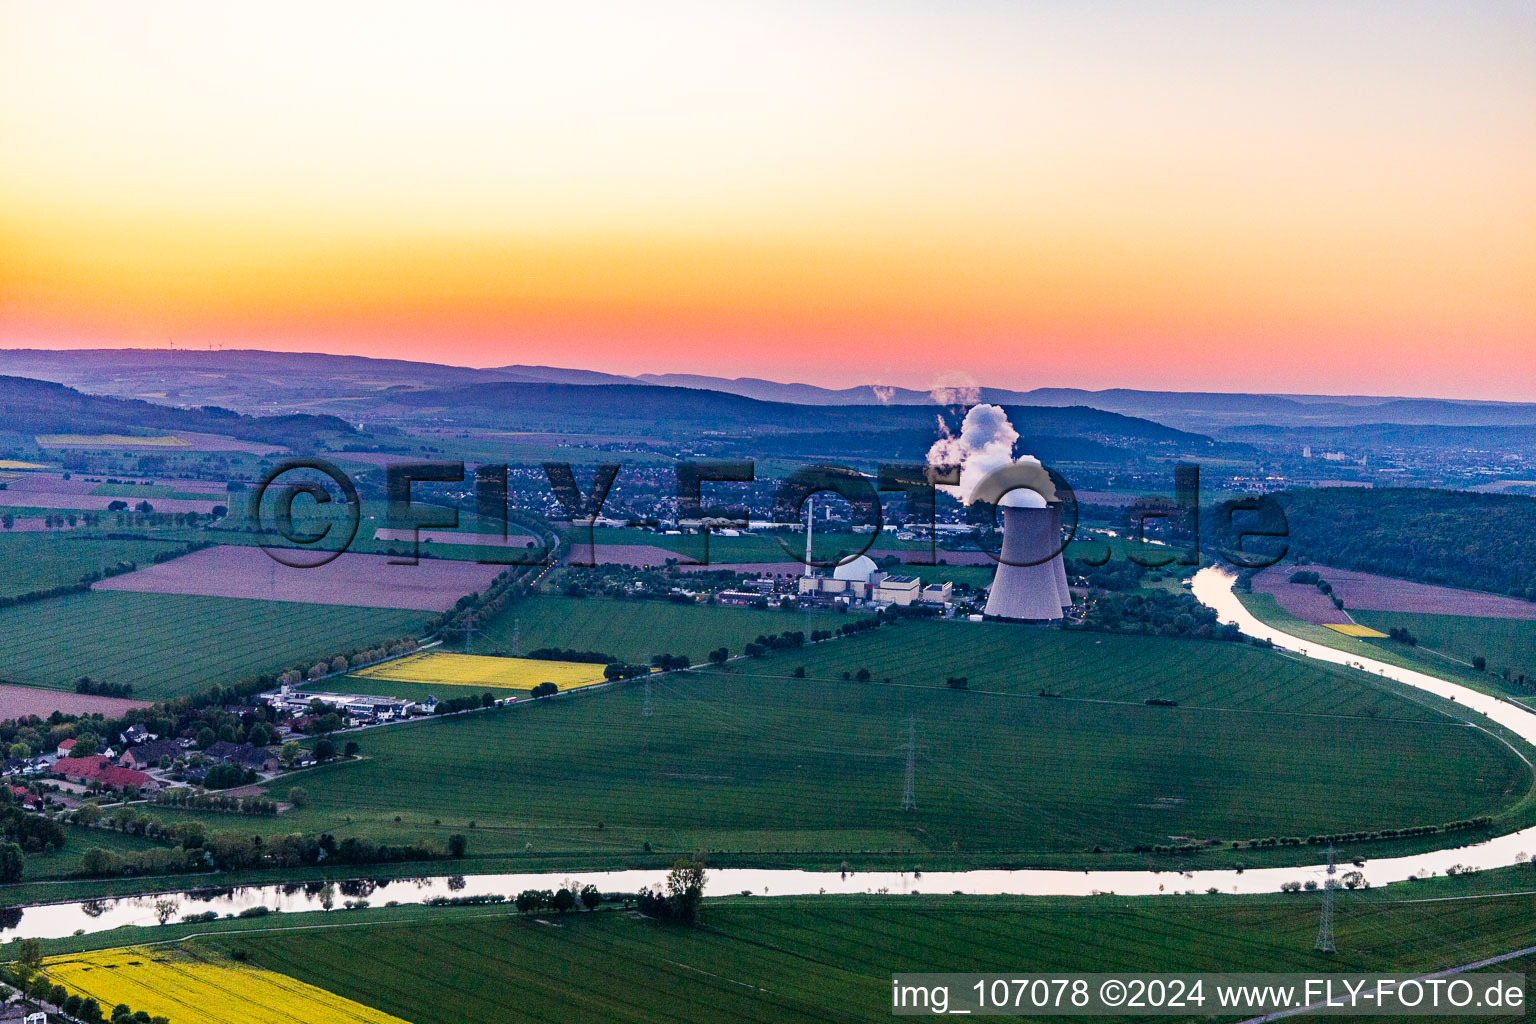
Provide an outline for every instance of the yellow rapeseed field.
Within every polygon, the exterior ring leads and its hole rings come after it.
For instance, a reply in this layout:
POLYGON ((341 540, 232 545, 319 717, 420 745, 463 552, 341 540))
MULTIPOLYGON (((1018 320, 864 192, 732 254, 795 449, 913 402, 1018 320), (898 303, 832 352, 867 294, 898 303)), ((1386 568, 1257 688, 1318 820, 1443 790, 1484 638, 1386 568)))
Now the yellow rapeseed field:
POLYGON ((1384 638, 1388 635, 1366 626, 1355 624, 1325 624, 1329 628, 1347 636, 1359 638, 1384 638))
POLYGON ((84 435, 77 434, 37 435, 36 442, 41 446, 141 446, 164 447, 187 446, 189 442, 175 435, 164 435, 151 437, 116 434, 84 435))
POLYGON ((278 973, 204 956, 189 950, 166 947, 117 949, 51 958, 43 966, 49 978, 74 993, 97 1000, 107 1013, 119 1002, 154 1016, 165 1016, 174 1024, 404 1024, 400 1019, 278 973))
POLYGON ((433 652, 428 652, 358 671, 357 676, 374 679, 435 685, 466 686, 497 689, 530 690, 541 682, 554 682, 562 691, 604 681, 604 665, 598 664, 433 652))
POLYGON ((0 470, 39 470, 48 468, 46 465, 22 461, 0 459, 0 470))

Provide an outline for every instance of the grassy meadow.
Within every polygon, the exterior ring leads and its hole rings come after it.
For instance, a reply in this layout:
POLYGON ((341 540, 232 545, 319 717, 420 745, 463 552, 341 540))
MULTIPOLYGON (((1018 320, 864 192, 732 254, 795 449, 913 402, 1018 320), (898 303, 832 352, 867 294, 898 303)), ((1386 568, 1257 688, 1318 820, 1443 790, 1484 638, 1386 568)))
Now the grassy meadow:
MULTIPOLYGON (((547 926, 492 907, 434 912, 407 908, 328 915, 318 930, 312 913, 243 933, 247 922, 219 922, 216 933, 186 944, 201 957, 218 958, 238 950, 252 966, 287 975, 416 1024, 500 1024, 505 1021, 870 1021, 890 1019, 890 975, 902 970, 971 972, 1132 971, 1429 972, 1522 948, 1536 941, 1531 893, 1423 902, 1418 895, 1462 893, 1478 880, 1454 879, 1339 896, 1336 918, 1337 953, 1329 957, 1312 950, 1317 924, 1317 896, 1042 899, 930 896, 772 898, 707 903, 700 928, 670 927, 615 911, 546 916, 547 926)), ((1519 890, 1525 880, 1498 871, 1502 888, 1519 890)), ((1529 971, 1530 958, 1501 964, 1497 971, 1529 971)))
POLYGON ((735 655, 759 635, 799 630, 809 635, 814 629, 835 629, 851 616, 828 611, 788 611, 672 603, 664 601, 619 601, 603 598, 576 598, 561 596, 533 596, 511 604, 504 612, 482 623, 472 646, 473 653, 526 653, 544 647, 567 648, 605 653, 627 662, 645 662, 654 654, 686 654, 696 663, 704 661, 710 651, 724 645, 735 655), (514 652, 513 633, 518 633, 514 652))
POLYGON ((31 592, 78 583, 83 576, 113 567, 122 562, 133 562, 141 566, 149 564, 155 555, 173 549, 176 544, 166 541, 114 540, 90 536, 76 536, 71 531, 11 533, 0 530, 0 562, 6 569, 0 576, 0 597, 15 597, 31 592))
POLYGON ((202 690, 213 684, 229 684, 266 671, 285 668, 344 650, 411 633, 420 628, 426 616, 419 612, 240 599, 93 591, 0 609, 0 679, 25 684, 71 690, 79 677, 88 675, 97 681, 132 684, 137 697, 166 698, 202 690))
MULTIPOLYGON (((383 840, 436 839, 470 828, 470 857, 519 857, 578 865, 705 850, 720 862, 1024 865, 1146 863, 1134 846, 1376 829, 1494 814, 1524 799, 1531 783, 1526 767, 1497 741, 1358 676, 1320 668, 1237 645, 1072 633, 1024 627, 912 623, 717 669, 652 677, 652 715, 644 715, 644 683, 361 734, 364 759, 301 774, 310 804, 282 816, 283 830, 360 834, 383 840), (900 808, 908 719, 916 723, 916 812, 900 808), (971 690, 955 691, 940 676, 969 666, 971 690), (840 679, 863 665, 878 669, 870 683, 840 679), (1146 705, 1151 696, 1180 701, 1177 707, 1146 705), (1037 696, 1044 684, 1063 697, 1037 696)), ((1230 853, 1239 860, 1316 855, 1303 847, 1230 853)), ((270 830, 271 824, 209 817, 210 828, 270 830)))
POLYGON ((1507 670, 1513 675, 1524 675, 1529 679, 1536 679, 1536 620, 1525 620, 1412 613, 1365 611, 1351 611, 1351 616, 1360 622, 1385 632, 1393 626, 1406 627, 1419 641, 1418 647, 1446 655, 1468 665, 1479 655, 1486 659, 1488 672, 1497 674, 1507 670))
MULTIPOLYGON (((1477 672, 1470 665, 1470 656, 1464 660, 1445 654, 1436 653, 1429 645, 1413 646, 1388 639, 1364 639, 1351 637, 1300 618, 1285 610, 1271 594, 1239 593, 1239 597, 1246 609, 1262 621, 1299 638, 1365 658, 1371 658, 1396 666, 1422 672, 1497 696, 1523 698, 1530 694, 1506 684, 1496 673, 1499 664, 1489 655, 1491 672, 1477 672)), ((1369 619, 1370 614, 1401 618, 1400 613, 1364 613, 1351 611, 1351 616, 1368 625, 1384 620, 1369 619)), ((1383 630, 1398 623, 1393 621, 1384 623, 1383 630)), ((1487 622, 1509 622, 1513 620, 1475 620, 1487 622)))

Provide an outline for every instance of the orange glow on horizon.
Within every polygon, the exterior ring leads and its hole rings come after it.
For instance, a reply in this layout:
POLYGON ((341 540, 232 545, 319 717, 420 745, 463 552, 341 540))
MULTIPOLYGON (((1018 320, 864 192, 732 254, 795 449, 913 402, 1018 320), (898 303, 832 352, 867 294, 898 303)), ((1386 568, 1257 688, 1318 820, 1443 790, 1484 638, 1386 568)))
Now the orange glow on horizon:
POLYGON ((1415 6, 1389 27, 1360 14, 1210 8, 1163 21, 1062 8, 884 12, 792 4, 735 11, 679 2, 642 19, 592 2, 607 20, 475 6, 383 8, 324 5, 302 34, 306 5, 202 7, 166 0, 87 20, 41 2, 0 8, 0 136, 18 142, 0 152, 0 346, 13 347, 164 346, 318 350, 477 365, 543 363, 611 370, 765 376, 839 386, 876 381, 922 387, 956 369, 988 384, 1414 394, 1536 400, 1536 128, 1526 102, 1536 86, 1536 18, 1475 6, 1458 16, 1415 6))

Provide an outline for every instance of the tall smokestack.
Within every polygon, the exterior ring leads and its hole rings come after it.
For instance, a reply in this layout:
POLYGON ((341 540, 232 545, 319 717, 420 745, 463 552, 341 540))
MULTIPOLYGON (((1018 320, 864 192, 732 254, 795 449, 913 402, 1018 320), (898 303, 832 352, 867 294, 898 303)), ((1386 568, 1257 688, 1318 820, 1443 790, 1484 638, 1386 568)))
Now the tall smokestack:
POLYGON ((806 539, 805 560, 803 576, 808 577, 812 576, 812 549, 814 514, 814 496, 808 498, 808 513, 806 521, 806 539))
POLYGON ((1060 620, 1063 616, 1062 592, 1058 583, 1052 555, 1059 546, 1059 529, 1053 529, 1056 518, 1050 508, 1005 506, 1001 509, 1003 520, 1002 559, 998 565, 985 609, 987 615, 1010 619, 1039 621, 1060 620))

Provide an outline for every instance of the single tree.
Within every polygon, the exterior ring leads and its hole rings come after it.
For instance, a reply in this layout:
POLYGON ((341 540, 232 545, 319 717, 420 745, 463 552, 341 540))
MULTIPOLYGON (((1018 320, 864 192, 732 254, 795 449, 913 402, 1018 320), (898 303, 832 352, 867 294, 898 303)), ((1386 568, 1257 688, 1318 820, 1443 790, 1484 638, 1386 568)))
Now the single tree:
POLYGON ((18 941, 14 947, 16 951, 12 970, 12 974, 18 987, 25 989, 41 968, 43 961, 43 952, 40 940, 33 938, 18 941))
POLYGON ((702 859, 690 860, 677 860, 666 879, 667 899, 675 919, 691 924, 697 921, 706 881, 705 865, 702 859))
POLYGON ((25 862, 24 852, 19 844, 11 842, 0 845, 0 881, 7 884, 18 882, 23 878, 25 862))

